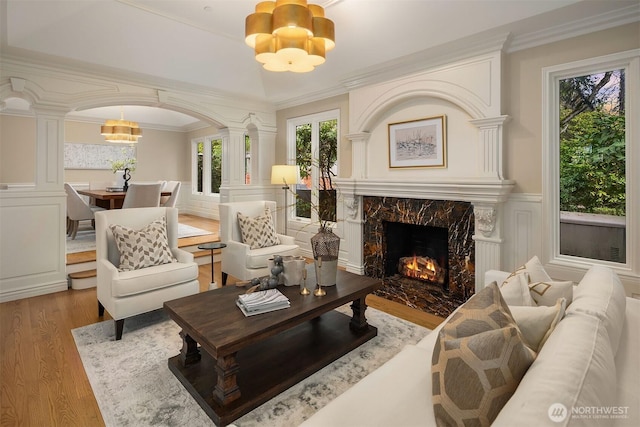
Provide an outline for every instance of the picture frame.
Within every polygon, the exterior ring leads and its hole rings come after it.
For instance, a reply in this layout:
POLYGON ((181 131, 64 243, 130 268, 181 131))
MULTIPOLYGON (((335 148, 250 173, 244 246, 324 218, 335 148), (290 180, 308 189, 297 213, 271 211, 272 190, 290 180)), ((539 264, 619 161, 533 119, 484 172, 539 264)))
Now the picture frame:
POLYGON ((389 168, 422 168, 427 167, 446 168, 446 116, 442 115, 421 119, 388 124, 389 148, 389 168))

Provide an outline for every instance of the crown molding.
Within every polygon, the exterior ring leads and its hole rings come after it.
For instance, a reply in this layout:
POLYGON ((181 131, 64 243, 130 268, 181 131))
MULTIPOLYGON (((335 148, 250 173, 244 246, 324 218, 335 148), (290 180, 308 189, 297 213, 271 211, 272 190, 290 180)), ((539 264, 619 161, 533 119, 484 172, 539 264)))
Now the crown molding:
POLYGON ((204 97, 226 106, 245 109, 250 108, 270 110, 274 108, 274 104, 261 98, 245 96, 213 89, 209 87, 135 72, 118 69, 102 65, 96 65, 76 60, 62 58, 55 56, 13 47, 4 47, 0 56, 2 64, 12 63, 16 65, 40 70, 46 73, 62 72, 69 75, 84 78, 88 77, 151 88, 163 91, 188 94, 204 97))
POLYGON ((640 21, 640 1, 637 4, 588 18, 566 23, 540 31, 533 32, 514 37, 506 48, 505 52, 510 53, 551 43, 599 31, 640 21))

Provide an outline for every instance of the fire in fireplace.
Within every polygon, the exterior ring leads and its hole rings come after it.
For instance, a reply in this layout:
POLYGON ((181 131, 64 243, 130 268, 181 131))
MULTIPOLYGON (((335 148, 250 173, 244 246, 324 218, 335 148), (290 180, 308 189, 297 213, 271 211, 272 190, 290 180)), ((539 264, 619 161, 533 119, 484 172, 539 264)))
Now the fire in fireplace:
POLYGON ((418 256, 414 255, 413 257, 401 257, 398 264, 398 272, 402 275, 407 277, 430 282, 435 282, 443 286, 445 280, 446 270, 438 265, 438 262, 427 256, 418 256))
POLYGON ((384 250, 385 264, 385 276, 390 277, 398 274, 411 279, 438 285, 444 290, 448 290, 448 232, 446 228, 395 222, 384 221, 383 225, 385 230, 385 246, 384 250))

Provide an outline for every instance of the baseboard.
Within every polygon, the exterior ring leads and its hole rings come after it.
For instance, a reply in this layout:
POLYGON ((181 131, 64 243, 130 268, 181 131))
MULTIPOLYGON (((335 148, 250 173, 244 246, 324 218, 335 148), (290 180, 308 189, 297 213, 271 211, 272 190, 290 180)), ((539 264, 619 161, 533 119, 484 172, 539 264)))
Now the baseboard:
POLYGON ((66 291, 68 288, 68 283, 66 279, 65 280, 44 284, 39 284, 35 286, 27 288, 0 292, 0 303, 38 296, 44 295, 56 292, 66 291))

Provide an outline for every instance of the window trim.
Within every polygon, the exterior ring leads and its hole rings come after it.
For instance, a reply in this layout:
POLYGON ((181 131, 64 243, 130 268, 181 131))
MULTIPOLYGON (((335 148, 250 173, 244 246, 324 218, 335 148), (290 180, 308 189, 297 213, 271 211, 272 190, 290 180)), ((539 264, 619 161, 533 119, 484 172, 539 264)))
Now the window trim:
POLYGON ((543 218, 543 235, 549 236, 543 247, 543 257, 551 266, 587 269, 593 265, 606 265, 625 275, 632 275, 637 277, 640 272, 640 223, 631 219, 640 217, 640 144, 638 130, 638 117, 640 113, 640 100, 638 82, 640 78, 640 50, 633 50, 604 56, 543 68, 542 124, 543 128, 542 140, 543 188, 542 208, 543 218), (624 69, 626 74, 625 103, 626 194, 626 263, 621 263, 592 259, 560 254, 559 228, 560 224, 559 197, 559 109, 559 81, 566 78, 596 73, 613 69, 624 69))
MULTIPOLYGON (((296 126, 304 124, 311 123, 313 129, 319 126, 320 122, 336 119, 337 147, 338 157, 336 161, 336 167, 339 176, 340 166, 340 108, 330 110, 298 117, 287 119, 287 164, 295 164, 296 154, 296 126)), ((288 219, 308 224, 316 224, 320 222, 317 213, 312 210, 310 219, 299 217, 295 215, 295 201, 293 195, 287 194, 286 198, 287 212, 288 219)), ((314 151, 318 149, 318 135, 312 131, 311 138, 312 156, 314 151)), ((312 165, 312 176, 317 176, 318 172, 318 166, 312 165)), ((332 227, 336 227, 336 223, 332 223, 332 227)), ((312 189, 317 188, 314 183, 312 189)))

